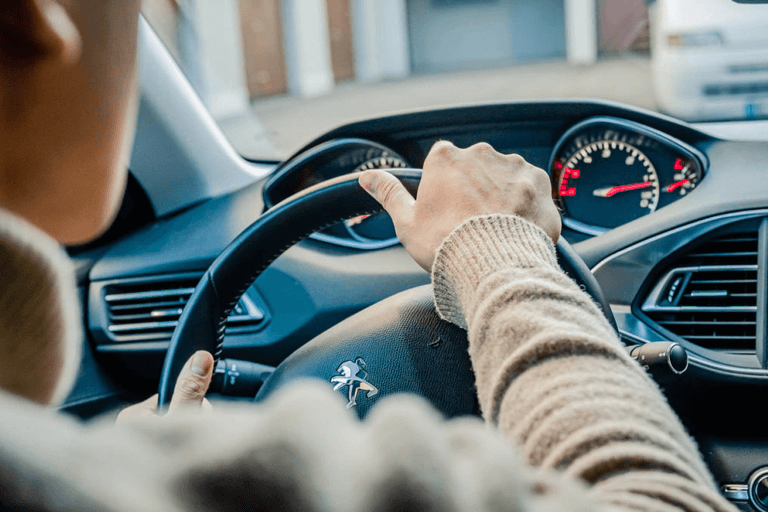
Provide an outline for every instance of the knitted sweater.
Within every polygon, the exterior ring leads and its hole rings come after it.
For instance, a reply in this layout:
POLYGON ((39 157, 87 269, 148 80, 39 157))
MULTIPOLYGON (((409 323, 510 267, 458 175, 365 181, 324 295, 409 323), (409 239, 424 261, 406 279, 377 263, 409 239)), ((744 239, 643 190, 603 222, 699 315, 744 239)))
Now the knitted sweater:
MULTIPOLYGON (((444 318, 468 327, 472 362, 485 423, 476 417, 445 421, 422 399, 404 395, 384 398, 363 423, 358 421, 326 383, 299 382, 259 405, 221 408, 211 415, 189 413, 116 426, 100 420, 85 425, 6 393, 0 393, 0 509, 53 511, 64 510, 218 511, 251 510, 321 511, 402 510, 459 511, 734 510, 718 493, 694 445, 652 381, 626 354, 594 303, 557 267, 552 243, 539 228, 515 216, 493 216, 471 219, 446 238, 438 253, 432 274, 437 309, 444 318)), ((0 241, 1 295, 13 288, 17 303, 42 294, 13 285, 14 280, 48 275, 47 301, 62 297, 61 285, 72 279, 51 279, 50 268, 60 269, 65 256, 48 245, 33 257, 18 258, 20 247, 27 256, 29 245, 15 238, 21 231, 4 229, 0 241)), ((8 318, 4 309, 0 344, 15 343, 5 327, 25 325, 25 317, 8 318)), ((58 329, 77 315, 55 309, 58 329)), ((15 221, 0 214, 0 225, 15 221)), ((74 299, 74 289, 62 295, 74 299)))

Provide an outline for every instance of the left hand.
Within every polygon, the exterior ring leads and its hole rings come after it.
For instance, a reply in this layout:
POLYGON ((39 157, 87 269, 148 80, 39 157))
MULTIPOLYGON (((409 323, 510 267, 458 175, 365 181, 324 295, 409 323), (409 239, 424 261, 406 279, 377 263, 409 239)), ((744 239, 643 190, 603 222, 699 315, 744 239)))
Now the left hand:
MULTIPOLYGON (((198 351, 187 361, 178 378, 168 411, 169 415, 179 410, 196 406, 205 411, 212 411, 212 406, 205 396, 211 381, 214 368, 212 355, 205 351, 198 351)), ((158 395, 156 394, 144 401, 128 407, 120 412, 116 420, 119 423, 145 417, 159 417, 157 413, 158 403, 158 395)))

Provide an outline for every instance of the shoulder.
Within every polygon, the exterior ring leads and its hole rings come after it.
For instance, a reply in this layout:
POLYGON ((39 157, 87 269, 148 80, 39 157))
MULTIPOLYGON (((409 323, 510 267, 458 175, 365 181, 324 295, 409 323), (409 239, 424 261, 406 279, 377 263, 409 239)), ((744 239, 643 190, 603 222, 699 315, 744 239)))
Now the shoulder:
POLYGON ((83 339, 80 309, 72 262, 57 242, 31 224, 7 211, 0 209, 0 326, 0 387, 41 403, 58 403, 65 397, 75 379, 80 360, 80 352, 83 339), (18 349, 23 342, 23 350, 18 349))

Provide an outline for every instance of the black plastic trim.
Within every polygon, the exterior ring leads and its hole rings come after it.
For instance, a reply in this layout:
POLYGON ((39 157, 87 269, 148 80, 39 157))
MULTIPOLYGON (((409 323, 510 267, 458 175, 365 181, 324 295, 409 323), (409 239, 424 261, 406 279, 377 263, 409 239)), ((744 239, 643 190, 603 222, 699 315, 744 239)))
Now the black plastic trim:
POLYGON ((678 226, 632 244, 608 255, 590 267, 598 280, 610 303, 628 305, 634 301, 647 277, 658 262, 704 235, 714 230, 739 221, 768 216, 768 209, 760 208, 716 215, 678 226))

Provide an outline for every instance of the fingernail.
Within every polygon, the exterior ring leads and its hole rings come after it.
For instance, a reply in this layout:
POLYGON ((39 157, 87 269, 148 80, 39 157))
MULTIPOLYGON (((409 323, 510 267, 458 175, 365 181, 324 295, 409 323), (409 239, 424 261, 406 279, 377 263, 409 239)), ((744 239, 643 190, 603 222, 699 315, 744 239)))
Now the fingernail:
POLYGON ((377 179, 377 174, 371 171, 366 171, 360 176, 359 181, 360 185, 367 191, 372 194, 375 192, 375 187, 377 179))
POLYGON ((194 356, 192 363, 191 368, 192 373, 198 376, 204 377, 208 372, 211 362, 208 356, 208 354, 202 351, 198 351, 194 356))

